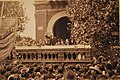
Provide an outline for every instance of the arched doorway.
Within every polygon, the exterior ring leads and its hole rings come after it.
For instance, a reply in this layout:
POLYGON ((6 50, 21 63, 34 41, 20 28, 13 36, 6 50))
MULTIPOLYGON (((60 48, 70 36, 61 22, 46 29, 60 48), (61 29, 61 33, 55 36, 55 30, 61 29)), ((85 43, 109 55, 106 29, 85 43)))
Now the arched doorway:
POLYGON ((68 17, 66 16, 67 17, 62 17, 60 18, 54 23, 53 28, 53 35, 58 39, 63 39, 63 40, 71 38, 70 37, 70 31, 68 23, 70 23, 70 21, 68 17))

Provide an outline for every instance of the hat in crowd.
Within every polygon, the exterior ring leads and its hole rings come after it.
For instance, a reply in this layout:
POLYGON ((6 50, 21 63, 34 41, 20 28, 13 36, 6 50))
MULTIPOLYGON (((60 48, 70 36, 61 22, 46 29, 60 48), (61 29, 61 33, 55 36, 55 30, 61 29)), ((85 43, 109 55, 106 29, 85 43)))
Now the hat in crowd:
POLYGON ((60 73, 56 75, 56 78, 57 80, 63 77, 64 76, 60 73))
POLYGON ((21 73, 24 72, 28 72, 29 70, 29 68, 28 68, 24 67, 26 68, 21 69, 21 73))
POLYGON ((14 66, 15 65, 19 63, 19 60, 14 60, 16 61, 13 61, 14 66))
POLYGON ((112 70, 112 65, 110 63, 106 63, 105 65, 106 69, 111 70, 112 70))
POLYGON ((40 69, 43 69, 41 67, 37 67, 35 70, 35 72, 40 72, 40 69))
POLYGON ((62 66, 59 66, 58 68, 58 72, 61 73, 63 72, 63 70, 62 66))
POLYGON ((53 73, 49 73, 44 76, 45 80, 48 79, 52 79, 50 78, 55 79, 55 75, 51 74, 53 73))
POLYGON ((65 80, 77 80, 77 78, 76 73, 71 70, 67 70, 69 71, 65 72, 64 76, 65 80))
POLYGON ((107 77, 103 75, 98 75, 96 79, 99 80, 107 80, 107 77))
POLYGON ((9 80, 15 80, 13 79, 17 80, 16 79, 18 80, 19 79, 19 75, 17 74, 13 74, 11 75, 6 79, 9 80))
POLYGON ((98 72, 101 73, 101 71, 98 66, 93 66, 95 67, 91 66, 89 68, 98 72))

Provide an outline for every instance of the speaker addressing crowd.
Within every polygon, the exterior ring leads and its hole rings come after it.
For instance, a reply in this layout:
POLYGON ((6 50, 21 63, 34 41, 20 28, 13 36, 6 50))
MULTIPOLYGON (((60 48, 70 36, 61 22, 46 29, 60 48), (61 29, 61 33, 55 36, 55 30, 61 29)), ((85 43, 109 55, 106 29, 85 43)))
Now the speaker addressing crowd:
MULTIPOLYGON (((71 38, 67 40, 57 39, 52 35, 51 37, 46 36, 46 40, 44 41, 40 40, 40 42, 39 43, 35 41, 30 38, 23 38, 19 41, 18 45, 22 46, 29 45, 27 46, 38 45, 65 45, 70 45, 70 43, 77 44, 84 43, 88 43, 93 44, 92 46, 98 52, 94 52, 95 54, 92 58, 91 56, 92 62, 88 64, 74 63, 75 64, 67 63, 40 63, 22 63, 19 61, 12 59, 9 58, 2 62, 1 61, 0 68, 0 80, 48 80, 52 80, 50 79, 57 80, 86 80, 84 79, 93 80, 119 80, 120 78, 120 54, 109 55, 105 54, 105 50, 108 50, 111 44, 117 44, 119 40, 114 40, 115 36, 114 38, 110 32, 120 30, 118 29, 119 21, 118 12, 119 8, 118 4, 118 0, 70 0, 69 4, 69 8, 72 22, 73 22, 71 30, 71 38), (99 51, 104 54, 98 54, 99 51)), ((109 54, 111 54, 110 51, 109 54)))

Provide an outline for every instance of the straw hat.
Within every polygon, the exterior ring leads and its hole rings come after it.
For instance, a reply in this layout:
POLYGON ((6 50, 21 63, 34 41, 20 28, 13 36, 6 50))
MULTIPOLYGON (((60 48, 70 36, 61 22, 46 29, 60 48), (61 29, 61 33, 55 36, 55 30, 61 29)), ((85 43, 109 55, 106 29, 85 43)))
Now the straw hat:
POLYGON ((29 68, 28 68, 24 67, 26 68, 21 69, 20 73, 21 71, 21 73, 24 72, 28 72, 29 70, 29 68))
POLYGON ((7 79, 8 80, 11 78, 18 78, 19 74, 14 74, 10 75, 7 79))
POLYGON ((98 66, 93 66, 95 67, 91 66, 89 68, 99 72, 100 74, 101 72, 101 71, 98 66))

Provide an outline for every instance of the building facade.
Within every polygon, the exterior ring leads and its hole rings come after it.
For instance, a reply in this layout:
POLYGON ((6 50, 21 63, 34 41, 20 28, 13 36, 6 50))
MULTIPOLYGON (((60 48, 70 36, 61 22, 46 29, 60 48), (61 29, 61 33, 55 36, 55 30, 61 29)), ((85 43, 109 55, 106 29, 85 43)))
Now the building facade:
POLYGON ((46 35, 48 36, 53 35, 56 37, 65 38, 67 37, 67 32, 65 35, 66 29, 67 31, 66 27, 61 27, 63 26, 67 26, 67 24, 69 21, 68 16, 69 16, 66 10, 67 1, 63 0, 64 1, 60 1, 56 0, 58 1, 53 0, 55 1, 49 0, 51 1, 47 0, 35 0, 34 7, 35 5, 35 12, 36 28, 36 39, 38 42, 40 38, 41 39, 44 40, 46 35), (64 31, 62 31, 63 29, 64 31), (62 33, 64 32, 64 34, 62 33))

